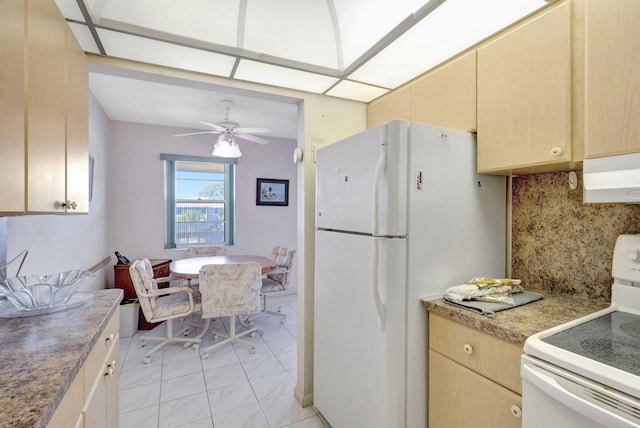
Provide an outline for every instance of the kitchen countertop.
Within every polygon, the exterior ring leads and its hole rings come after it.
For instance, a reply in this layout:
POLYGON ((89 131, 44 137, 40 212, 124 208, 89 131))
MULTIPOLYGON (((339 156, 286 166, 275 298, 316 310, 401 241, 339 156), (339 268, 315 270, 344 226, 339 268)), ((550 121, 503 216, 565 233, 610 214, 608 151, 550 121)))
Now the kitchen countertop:
POLYGON ((428 301, 422 300, 423 306, 429 311, 444 317, 518 345, 523 346, 526 339, 536 333, 592 313, 610 306, 610 301, 605 299, 587 299, 568 295, 548 293, 548 291, 530 290, 543 294, 544 299, 511 309, 497 312, 491 317, 473 312, 447 303, 441 299, 428 301))
POLYGON ((0 319, 0 427, 45 427, 110 319, 117 309, 124 293, 119 289, 109 289, 92 292, 93 298, 77 307, 54 313, 29 317, 0 319))

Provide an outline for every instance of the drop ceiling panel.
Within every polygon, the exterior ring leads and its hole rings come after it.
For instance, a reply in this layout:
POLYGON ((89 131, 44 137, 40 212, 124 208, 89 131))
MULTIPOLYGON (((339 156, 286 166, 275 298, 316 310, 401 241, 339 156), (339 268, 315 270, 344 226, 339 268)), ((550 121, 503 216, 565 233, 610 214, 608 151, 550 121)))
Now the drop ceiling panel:
POLYGON ((84 21, 84 18, 80 9, 76 1, 74 0, 55 0, 56 4, 66 19, 67 18, 73 19, 79 21, 84 21))
POLYGON ((334 3, 339 24, 344 62, 346 68, 363 54, 396 26, 425 3, 424 0, 396 0, 392 2, 388 0, 335 0, 334 3))
POLYGON ((237 40, 239 5, 241 0, 181 0, 177 2, 173 0, 96 0, 91 7, 91 15, 96 24, 108 24, 112 21, 164 33, 171 34, 217 44, 229 46, 236 46, 237 40))
POLYGON ((516 2, 509 0, 489 0, 481 2, 465 0, 448 0, 443 4, 350 76, 352 79, 390 88, 394 88, 402 84, 523 17, 546 4, 543 0, 525 0, 516 2), (501 13, 491 13, 497 10, 501 13))
POLYGON ((222 76, 229 76, 235 61, 233 57, 167 43, 108 30, 98 29, 98 33, 107 54, 111 56, 171 67, 222 76))
POLYGON ((386 89, 351 81, 344 80, 327 92, 327 95, 356 100, 364 102, 368 102, 384 94, 389 91, 386 89))
POLYGON ((92 53, 96 54, 100 54, 99 50, 91 33, 89 29, 86 25, 69 22, 69 25, 76 39, 79 43, 83 51, 92 53))
POLYGON ((337 69, 339 65, 338 54, 333 24, 326 1, 279 0, 274 2, 260 1, 248 1, 244 39, 244 48, 250 51, 263 53, 282 58, 288 58, 307 63, 337 69))
POLYGON ((322 93, 338 80, 338 79, 317 74, 305 72, 287 68, 275 66, 254 61, 241 60, 234 76, 234 77, 240 79, 271 85, 290 88, 309 92, 322 93))

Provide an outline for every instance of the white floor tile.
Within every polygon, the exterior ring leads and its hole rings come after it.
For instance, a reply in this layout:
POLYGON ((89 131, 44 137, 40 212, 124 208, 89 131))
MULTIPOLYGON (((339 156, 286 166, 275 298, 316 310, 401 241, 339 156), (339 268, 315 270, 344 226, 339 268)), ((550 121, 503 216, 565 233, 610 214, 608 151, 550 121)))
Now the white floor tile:
POLYGON ((120 413, 123 413, 144 408, 158 405, 160 401, 160 382, 150 384, 128 389, 121 390, 119 396, 120 400, 119 401, 120 413))
POLYGON ((287 428, 327 428, 318 416, 312 416, 314 417, 307 418, 289 425, 284 426, 287 428))
POLYGON ((275 355, 280 363, 286 370, 293 369, 297 367, 297 351, 295 350, 287 352, 280 353, 275 355))
POLYGON ((283 395, 293 396, 294 386, 295 386, 291 379, 286 372, 282 372, 268 375, 249 380, 259 402, 283 395))
MULTIPOLYGON (((211 369, 230 365, 234 364, 238 364, 240 361, 234 347, 231 343, 227 343, 221 347, 214 350, 208 353, 209 355, 207 359, 201 361, 202 366, 205 371, 211 369)), ((203 344, 202 347, 203 348, 208 345, 203 344)))
MULTIPOLYGON (((120 428, 231 428, 277 428, 285 426, 297 428, 325 428, 312 409, 301 409, 293 395, 297 375, 296 312, 296 295, 271 297, 270 306, 281 306, 288 317, 283 324, 277 316, 265 314, 254 319, 255 326, 264 331, 264 336, 244 337, 256 345, 255 353, 251 354, 247 346, 228 343, 210 352, 208 360, 201 360, 200 353, 190 348, 185 350, 180 343, 169 344, 154 353, 149 364, 141 363, 145 353, 159 342, 148 340, 145 348, 140 347, 140 336, 164 336, 166 322, 149 331, 139 331, 131 337, 120 340, 120 428)), ((228 317, 211 321, 211 328, 227 332, 228 317)), ((201 349, 215 343, 211 334, 207 333, 202 337, 201 349)), ((197 315, 188 320, 197 323, 203 323, 197 315)), ((174 331, 178 331, 183 324, 176 321, 174 331)), ((198 329, 191 329, 190 338, 198 333, 198 329)))
POLYGON ((288 375, 289 375, 292 380, 294 384, 297 384, 297 368, 289 370, 287 370, 288 375))
POLYGON ((213 421, 211 417, 205 419, 191 422, 184 425, 180 425, 175 428, 214 428, 213 421))
POLYGON ((248 382, 243 382, 229 385, 209 391, 208 393, 211 412, 214 416, 218 414, 257 403, 256 397, 248 382))
POLYGON ((243 361, 242 365, 247 375, 248 379, 252 379, 266 375, 284 371, 284 367, 280 363, 276 357, 271 355, 250 360, 243 361))
POLYGON ((207 394, 203 392, 199 394, 193 395, 160 404, 159 421, 159 428, 173 428, 197 421, 206 420, 211 417, 207 394))
POLYGON ((247 377, 241 365, 239 363, 222 367, 204 371, 205 385, 206 383, 207 390, 211 390, 236 383, 247 382, 247 377))
POLYGON ((143 408, 124 413, 120 413, 120 421, 119 428, 158 428, 158 422, 159 406, 154 406, 143 408))
POLYGON ((215 415, 213 417, 215 428, 270 428, 266 418, 263 413, 261 408, 257 403, 252 405, 240 408, 227 412, 215 415))
POLYGON ((206 390, 203 372, 197 373, 167 380, 163 380, 161 384, 161 391, 160 400, 161 404, 165 402, 170 401, 189 396, 207 391, 206 390))
POLYGON ((163 362, 162 369, 162 379, 164 380, 183 376, 196 373, 201 373, 203 369, 199 353, 195 352, 188 358, 173 361, 169 359, 163 362))
POLYGON ((271 399, 260 402, 261 405, 269 423, 272 427, 280 427, 309 418, 316 415, 316 414, 312 407, 302 408, 293 395, 293 390, 290 395, 276 397, 271 399))
POLYGON ((285 338, 274 340, 268 343, 267 344, 272 352, 275 354, 278 354, 288 352, 296 351, 297 345, 296 339, 292 337, 285 338))
POLYGON ((160 383, 162 376, 162 368, 160 364, 144 364, 137 359, 127 360, 127 361, 120 375, 120 389, 122 390, 141 386, 153 383, 160 383))

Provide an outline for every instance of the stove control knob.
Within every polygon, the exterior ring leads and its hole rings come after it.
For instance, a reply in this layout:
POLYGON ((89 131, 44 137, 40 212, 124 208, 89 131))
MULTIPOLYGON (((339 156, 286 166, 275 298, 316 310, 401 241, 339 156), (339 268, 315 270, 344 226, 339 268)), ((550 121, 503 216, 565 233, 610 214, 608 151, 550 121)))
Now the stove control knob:
POLYGON ((629 261, 633 262, 634 263, 640 263, 640 250, 633 250, 629 252, 628 257, 629 261))

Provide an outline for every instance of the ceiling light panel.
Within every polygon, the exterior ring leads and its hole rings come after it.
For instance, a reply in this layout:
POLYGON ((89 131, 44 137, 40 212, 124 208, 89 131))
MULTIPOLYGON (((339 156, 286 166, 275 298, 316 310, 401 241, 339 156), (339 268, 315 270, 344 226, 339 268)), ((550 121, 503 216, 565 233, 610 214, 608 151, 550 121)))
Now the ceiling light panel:
POLYGON ((400 23, 423 5, 426 0, 395 0, 391 2, 387 0, 333 0, 339 24, 345 69, 400 23))
POLYGON ((327 92, 327 95, 366 102, 368 102, 385 94, 389 90, 382 88, 346 80, 344 80, 327 92))
POLYGON ((177 2, 173 0, 98 0, 90 3, 90 13, 94 22, 98 25, 114 26, 120 28, 133 27, 153 30, 153 32, 161 32, 227 46, 237 46, 237 26, 240 0, 181 0, 177 2), (125 24, 123 27, 117 23, 125 24))
POLYGON ((235 60, 233 57, 167 43, 108 30, 98 29, 99 36, 108 55, 116 57, 176 68, 229 77, 235 60))
POLYGON ((55 0, 56 4, 62 13, 65 18, 74 20, 84 22, 84 18, 80 9, 77 4, 76 0, 55 0))
POLYGON ((283 58, 292 59, 305 63, 338 69, 339 63, 333 24, 326 0, 280 0, 276 1, 248 1, 243 49, 283 58))
POLYGON ((524 0, 520 1, 504 0, 488 0, 481 2, 474 0, 447 0, 419 23, 372 59, 349 76, 353 79, 385 87, 394 88, 406 82, 523 17, 546 4, 544 0, 524 0))
POLYGON ((234 78, 282 87, 317 93, 323 92, 339 79, 317 74, 300 71, 296 70, 248 60, 241 60, 234 76, 234 78))
POLYGON ((89 29, 86 25, 68 22, 68 24, 74 35, 76 39, 80 45, 83 51, 92 53, 96 54, 100 54, 100 52, 91 33, 89 29))

